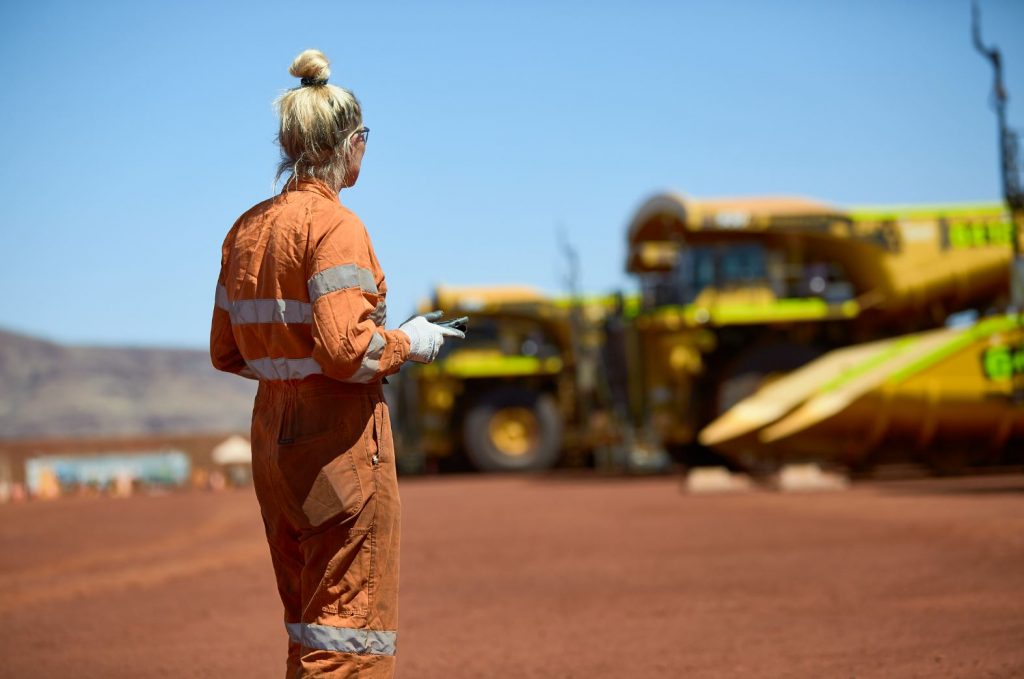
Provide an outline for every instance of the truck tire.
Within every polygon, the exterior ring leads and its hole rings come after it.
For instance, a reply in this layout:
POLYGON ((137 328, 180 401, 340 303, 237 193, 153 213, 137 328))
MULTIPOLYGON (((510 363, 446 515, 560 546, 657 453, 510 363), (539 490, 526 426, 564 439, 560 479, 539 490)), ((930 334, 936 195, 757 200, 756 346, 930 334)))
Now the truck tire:
POLYGON ((468 459, 478 470, 492 472, 537 471, 549 469, 557 463, 561 450, 563 427, 561 415, 552 395, 513 388, 504 388, 486 393, 476 401, 466 413, 463 424, 463 440, 468 459))

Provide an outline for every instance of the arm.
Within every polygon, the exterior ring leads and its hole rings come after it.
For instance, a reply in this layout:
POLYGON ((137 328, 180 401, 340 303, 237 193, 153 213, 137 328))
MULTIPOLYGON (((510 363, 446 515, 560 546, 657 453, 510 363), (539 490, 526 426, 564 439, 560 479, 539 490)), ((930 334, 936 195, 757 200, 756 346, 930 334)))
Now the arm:
POLYGON ((248 368, 239 350, 232 331, 229 309, 230 304, 224 284, 223 285, 223 270, 218 279, 215 302, 211 326, 210 347, 210 354, 212 363, 215 368, 222 371, 238 374, 251 379, 256 379, 248 368))
POLYGON ((386 331, 374 322, 374 313, 381 296, 377 287, 371 249, 365 230, 354 216, 348 216, 327 230, 314 247, 309 264, 307 285, 312 312, 313 357, 327 376, 343 381, 365 383, 372 382, 397 371, 409 355, 409 338, 400 330, 386 331))

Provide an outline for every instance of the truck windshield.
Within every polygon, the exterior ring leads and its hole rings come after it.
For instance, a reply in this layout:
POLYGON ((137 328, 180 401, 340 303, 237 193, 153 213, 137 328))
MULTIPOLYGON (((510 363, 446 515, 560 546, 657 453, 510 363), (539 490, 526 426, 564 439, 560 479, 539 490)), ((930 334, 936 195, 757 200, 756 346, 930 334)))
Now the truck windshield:
POLYGON ((706 291, 723 292, 747 288, 763 288, 771 291, 776 298, 799 297, 818 297, 830 302, 840 302, 853 298, 854 292, 841 266, 836 263, 808 257, 802 253, 765 248, 761 243, 743 242, 731 242, 684 247, 679 254, 676 267, 672 271, 646 274, 642 281, 644 307, 651 308, 661 306, 694 304, 706 291))
POLYGON ((678 303, 683 304, 693 303, 706 289, 726 290, 767 284, 768 277, 765 261, 765 249, 757 242, 726 245, 703 245, 683 249, 680 253, 677 267, 674 273, 678 303))
POLYGON ((454 351, 468 350, 481 351, 495 351, 507 356, 525 356, 543 358, 558 356, 560 352, 557 339, 547 332, 543 326, 527 318, 512 316, 491 316, 483 314, 473 314, 470 318, 465 340, 454 342, 447 342, 442 346, 439 356, 443 358, 454 351))

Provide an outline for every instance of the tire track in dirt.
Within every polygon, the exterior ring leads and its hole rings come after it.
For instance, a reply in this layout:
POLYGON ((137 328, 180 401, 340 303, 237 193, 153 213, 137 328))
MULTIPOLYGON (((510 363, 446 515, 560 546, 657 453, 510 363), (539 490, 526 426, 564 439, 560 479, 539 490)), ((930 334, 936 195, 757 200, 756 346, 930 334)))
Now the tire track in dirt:
POLYGON ((85 597, 94 597, 110 591, 131 587, 146 589, 162 585, 170 581, 192 577, 211 571, 230 568, 238 564, 263 558, 268 560, 265 546, 259 542, 248 540, 237 540, 205 552, 201 551, 177 555, 173 558, 144 565, 123 563, 101 572, 68 577, 56 581, 48 580, 44 583, 37 583, 11 591, 3 591, 0 600, 0 615, 34 606, 85 597))
POLYGON ((16 587, 20 578, 36 579, 103 565, 152 556, 158 553, 194 547, 197 542, 221 536, 251 521, 251 513, 245 508, 230 507, 233 511, 222 510, 201 523, 174 532, 161 538, 114 549, 105 548, 83 553, 55 562, 0 573, 0 591, 12 585, 16 587))
POLYGON ((247 559, 257 559, 264 556, 266 551, 262 541, 248 539, 253 535, 251 507, 221 504, 215 512, 202 521, 158 538, 115 548, 97 547, 58 561, 45 563, 0 574, 0 614, 25 606, 93 595, 128 586, 148 587, 174 579, 189 577, 206 571, 230 566, 247 559))

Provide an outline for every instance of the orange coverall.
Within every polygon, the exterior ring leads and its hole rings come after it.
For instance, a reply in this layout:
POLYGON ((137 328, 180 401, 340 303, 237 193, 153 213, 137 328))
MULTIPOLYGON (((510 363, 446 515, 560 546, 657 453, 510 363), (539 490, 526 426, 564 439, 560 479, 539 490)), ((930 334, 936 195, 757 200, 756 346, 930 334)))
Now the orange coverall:
POLYGON ((259 379, 252 420, 253 477, 284 611, 288 640, 287 677, 391 677, 394 671, 397 619, 400 507, 388 408, 381 394, 380 378, 397 371, 409 353, 409 338, 402 332, 384 330, 386 283, 364 226, 329 187, 316 180, 290 181, 282 193, 250 209, 237 220, 224 241, 211 333, 211 357, 215 368, 259 379))

